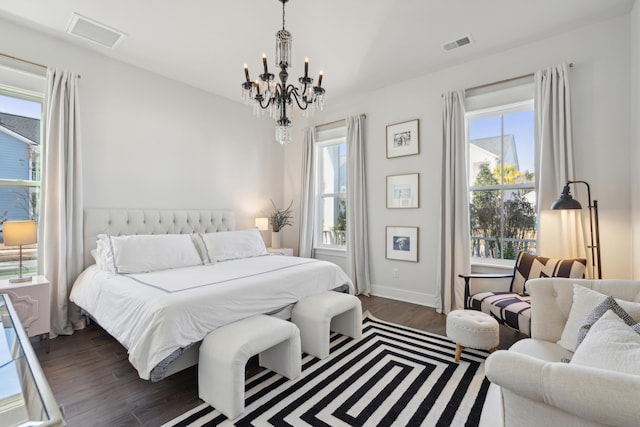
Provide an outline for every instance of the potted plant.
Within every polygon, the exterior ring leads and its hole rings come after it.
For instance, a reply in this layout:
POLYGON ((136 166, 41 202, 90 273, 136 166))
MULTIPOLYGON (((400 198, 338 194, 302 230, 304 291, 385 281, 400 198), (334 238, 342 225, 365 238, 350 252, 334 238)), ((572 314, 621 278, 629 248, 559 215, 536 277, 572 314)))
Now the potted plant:
POLYGON ((280 232, 285 226, 289 226, 293 224, 292 219, 292 214, 291 210, 293 202, 293 199, 289 206, 285 209, 281 209, 276 206, 274 202, 270 198, 274 210, 269 217, 269 221, 272 227, 272 236, 271 247, 277 249, 281 247, 281 236, 280 232))

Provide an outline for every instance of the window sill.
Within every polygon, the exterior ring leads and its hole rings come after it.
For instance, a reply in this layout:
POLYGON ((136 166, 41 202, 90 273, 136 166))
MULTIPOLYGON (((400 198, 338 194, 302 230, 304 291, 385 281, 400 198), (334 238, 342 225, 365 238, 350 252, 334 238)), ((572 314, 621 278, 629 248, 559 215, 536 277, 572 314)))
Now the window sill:
POLYGON ((346 248, 317 247, 312 251, 314 251, 314 255, 337 256, 342 257, 346 257, 346 248))
POLYGON ((508 272, 512 272, 514 268, 515 264, 515 260, 490 260, 478 258, 471 258, 471 267, 472 272, 478 272, 487 270, 496 271, 496 270, 508 272))

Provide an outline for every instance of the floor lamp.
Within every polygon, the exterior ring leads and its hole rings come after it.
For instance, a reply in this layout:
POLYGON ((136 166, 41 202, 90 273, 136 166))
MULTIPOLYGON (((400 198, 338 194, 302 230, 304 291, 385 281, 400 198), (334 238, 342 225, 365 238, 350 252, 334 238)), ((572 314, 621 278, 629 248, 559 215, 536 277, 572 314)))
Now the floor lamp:
POLYGON ((33 279, 30 277, 23 277, 23 245, 33 244, 37 242, 37 229, 36 222, 32 220, 27 220, 25 221, 5 221, 3 225, 4 241, 5 246, 19 246, 19 277, 10 279, 10 283, 25 282, 33 279))
POLYGON ((597 267, 597 278, 602 280, 600 245, 599 224, 598 215, 597 200, 593 200, 593 204, 591 198, 590 187, 588 183, 584 181, 567 181, 561 194, 559 199, 554 202, 551 206, 551 210, 578 209, 582 209, 581 204, 570 195, 569 184, 586 184, 588 196, 590 224, 590 245, 587 247, 591 250, 592 270, 593 275, 594 262, 597 267))

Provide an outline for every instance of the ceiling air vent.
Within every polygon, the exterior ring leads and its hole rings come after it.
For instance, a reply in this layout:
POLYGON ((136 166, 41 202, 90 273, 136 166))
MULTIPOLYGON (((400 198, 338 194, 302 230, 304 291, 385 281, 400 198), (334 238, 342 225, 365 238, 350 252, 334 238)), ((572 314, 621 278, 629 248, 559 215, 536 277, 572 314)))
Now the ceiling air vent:
POLYGON ((446 43, 442 46, 445 51, 449 51, 472 43, 472 38, 468 35, 457 40, 446 43))
POLYGON ((68 33, 108 48, 115 48, 127 35, 120 31, 110 27, 91 19, 78 14, 74 13, 66 31, 68 33))

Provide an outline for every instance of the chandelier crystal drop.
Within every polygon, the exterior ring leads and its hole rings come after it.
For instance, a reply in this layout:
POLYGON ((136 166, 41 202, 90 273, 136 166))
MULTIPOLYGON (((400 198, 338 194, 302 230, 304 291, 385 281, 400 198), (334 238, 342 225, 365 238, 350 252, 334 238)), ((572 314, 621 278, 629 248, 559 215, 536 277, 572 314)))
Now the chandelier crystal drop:
POLYGON ((325 89, 321 87, 323 75, 321 70, 319 75, 317 87, 313 85, 314 80, 308 76, 308 70, 309 60, 305 59, 303 77, 298 78, 299 86, 288 83, 288 70, 291 60, 292 35, 285 28, 285 5, 288 0, 279 0, 282 4, 282 29, 276 33, 276 57, 275 64, 280 70, 278 75, 279 83, 275 79, 275 75, 269 72, 265 53, 262 58, 263 66, 263 71, 254 82, 250 78, 248 66, 244 65, 245 80, 242 84, 242 96, 245 103, 253 106, 255 116, 262 116, 266 110, 276 122, 275 136, 278 143, 285 144, 292 141, 292 122, 287 113, 292 110, 294 102, 304 114, 313 113, 316 108, 323 109, 325 89))

